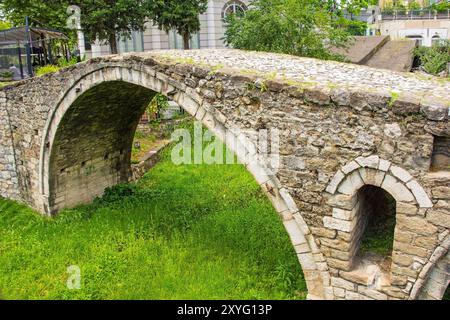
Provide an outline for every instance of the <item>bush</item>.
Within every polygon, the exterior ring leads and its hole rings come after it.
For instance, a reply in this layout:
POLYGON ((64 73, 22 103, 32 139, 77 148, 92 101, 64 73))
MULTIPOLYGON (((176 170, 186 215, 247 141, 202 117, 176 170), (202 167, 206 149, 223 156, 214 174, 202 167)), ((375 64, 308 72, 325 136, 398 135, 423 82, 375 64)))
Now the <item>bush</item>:
POLYGON ((122 183, 109 188, 105 189, 104 194, 102 198, 97 200, 98 201, 102 203, 113 203, 117 201, 121 201, 126 197, 130 197, 135 195, 138 193, 138 189, 136 185, 134 184, 130 184, 122 183))
POLYGON ((4 71, 6 72, 0 72, 0 77, 4 78, 8 78, 8 79, 13 77, 13 72, 9 71, 4 71))
POLYGON ((60 68, 58 66, 52 65, 46 65, 42 67, 37 68, 36 75, 39 76, 50 73, 53 73, 59 71, 60 68))
POLYGON ((57 65, 61 68, 69 67, 70 66, 74 65, 78 63, 77 57, 73 57, 68 61, 64 58, 60 58, 57 63, 57 65))
POLYGON ((450 41, 444 39, 442 42, 434 44, 432 47, 418 47, 415 51, 415 55, 418 57, 420 65, 423 69, 425 71, 430 74, 437 75, 446 69, 448 63, 450 63, 450 41))

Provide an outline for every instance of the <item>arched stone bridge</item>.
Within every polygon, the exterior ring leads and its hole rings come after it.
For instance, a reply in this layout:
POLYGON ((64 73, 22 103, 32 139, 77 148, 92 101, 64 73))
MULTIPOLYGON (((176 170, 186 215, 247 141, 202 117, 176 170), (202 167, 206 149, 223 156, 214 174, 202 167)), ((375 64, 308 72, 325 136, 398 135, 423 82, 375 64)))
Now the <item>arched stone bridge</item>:
POLYGON ((361 66, 280 55, 229 50, 171 51, 97 58, 52 74, 20 82, 0 90, 0 196, 21 201, 46 214, 53 214, 63 208, 90 201, 107 187, 128 180, 130 173, 131 142, 139 119, 151 97, 158 92, 170 97, 227 143, 239 156, 270 199, 282 219, 303 270, 311 299, 441 299, 449 281, 450 209, 449 136, 450 81, 443 79, 384 71, 361 66), (391 260, 377 261, 356 254, 371 210, 386 199, 381 194, 389 194, 395 201, 395 236, 391 260), (279 129, 281 168, 273 175, 266 160, 251 152, 255 138, 243 134, 235 144, 224 133, 226 129, 263 129, 279 129))

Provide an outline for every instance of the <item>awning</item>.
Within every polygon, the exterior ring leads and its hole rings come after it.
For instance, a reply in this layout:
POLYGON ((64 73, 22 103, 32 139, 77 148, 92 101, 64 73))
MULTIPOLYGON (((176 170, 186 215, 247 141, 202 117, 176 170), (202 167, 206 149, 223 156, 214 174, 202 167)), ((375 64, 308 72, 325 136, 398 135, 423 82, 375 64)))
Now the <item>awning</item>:
MULTIPOLYGON (((22 44, 27 42, 28 40, 27 38, 26 27, 17 27, 9 29, 0 31, 0 46, 5 46, 13 44, 21 43, 22 44)), ((63 33, 59 31, 45 28, 35 27, 29 27, 30 31, 31 41, 34 42, 40 40, 44 37, 46 40, 53 39, 57 39, 68 40, 68 37, 63 33)))

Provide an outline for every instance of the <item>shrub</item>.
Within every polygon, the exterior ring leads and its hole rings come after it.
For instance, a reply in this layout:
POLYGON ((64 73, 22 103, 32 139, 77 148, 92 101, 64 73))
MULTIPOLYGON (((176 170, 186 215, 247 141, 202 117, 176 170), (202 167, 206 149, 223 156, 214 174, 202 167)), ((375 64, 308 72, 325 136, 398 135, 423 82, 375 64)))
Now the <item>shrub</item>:
POLYGON ((6 72, 1 72, 0 75, 0 77, 4 78, 8 78, 8 79, 13 77, 13 72, 9 71, 4 71, 6 72))
POLYGON ((117 201, 121 201, 126 197, 130 197, 135 195, 138 193, 138 189, 136 185, 134 184, 130 184, 122 183, 124 184, 119 184, 109 188, 105 189, 104 194, 102 198, 97 200, 103 203, 112 203, 117 201))
POLYGON ((39 76, 46 74, 51 73, 57 72, 60 68, 58 66, 52 65, 46 65, 42 67, 37 68, 36 75, 39 76))
POLYGON ((434 44, 432 47, 418 47, 415 51, 415 55, 418 57, 420 65, 423 69, 425 71, 430 74, 437 75, 446 69, 448 63, 450 63, 450 41, 444 39, 442 42, 434 44))
POLYGON ((60 58, 57 63, 57 65, 61 68, 69 67, 70 66, 74 65, 78 63, 77 57, 73 57, 68 61, 64 58, 60 58))

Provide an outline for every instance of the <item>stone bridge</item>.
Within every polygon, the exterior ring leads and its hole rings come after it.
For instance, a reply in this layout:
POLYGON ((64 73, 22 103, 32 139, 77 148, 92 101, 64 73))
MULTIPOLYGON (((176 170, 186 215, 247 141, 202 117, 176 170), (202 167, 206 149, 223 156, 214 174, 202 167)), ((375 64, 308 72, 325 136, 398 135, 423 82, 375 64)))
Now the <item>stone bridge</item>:
POLYGON ((146 105, 156 92, 166 95, 200 121, 235 152, 271 200, 290 238, 306 279, 310 299, 441 299, 449 281, 450 211, 450 129, 449 124, 450 82, 444 79, 372 69, 368 67, 282 55, 225 50, 170 51, 97 58, 52 74, 20 82, 0 90, 0 196, 24 202, 44 214, 51 215, 64 208, 91 201, 107 187, 129 179, 131 146, 135 129, 146 105), (358 253, 365 227, 376 209, 391 210, 396 217, 392 255, 382 260, 358 253), (279 129, 281 166, 276 172, 255 146, 255 137, 242 133, 234 140, 225 131, 239 132, 238 129, 279 129))

